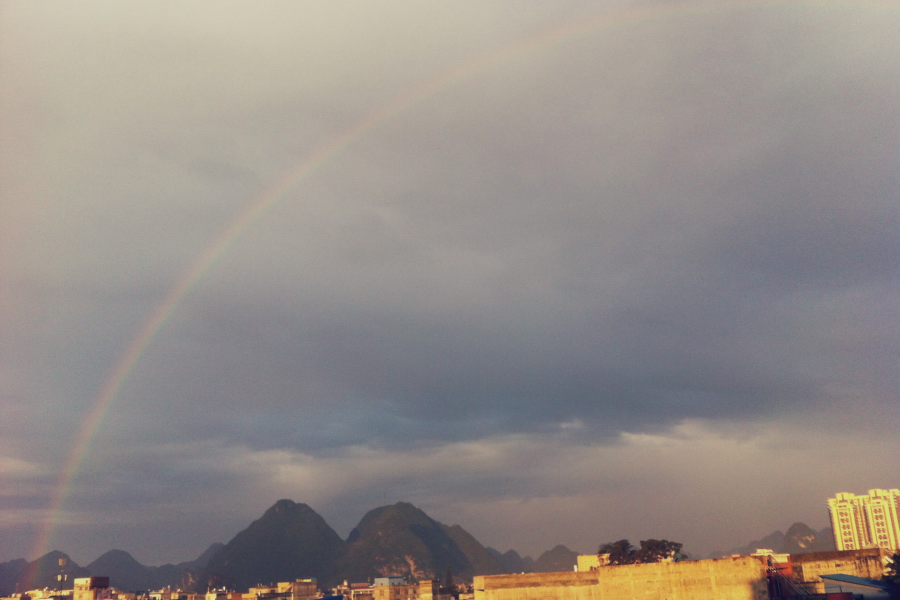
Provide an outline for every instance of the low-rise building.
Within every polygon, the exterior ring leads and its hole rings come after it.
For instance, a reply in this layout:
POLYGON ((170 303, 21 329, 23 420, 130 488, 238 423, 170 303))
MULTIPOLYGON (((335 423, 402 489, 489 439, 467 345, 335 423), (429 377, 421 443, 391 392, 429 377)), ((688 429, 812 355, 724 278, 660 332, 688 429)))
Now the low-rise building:
POLYGON ((341 595, 352 600, 373 600, 374 586, 367 582, 362 582, 352 583, 344 580, 343 584, 338 586, 335 591, 337 595, 341 595))
POLYGON ((378 577, 373 580, 373 587, 394 586, 399 586, 406 585, 406 581, 405 577, 399 576, 389 576, 385 577, 378 577))
POLYGON ((607 566, 609 563, 609 559, 610 555, 608 554, 597 554, 581 555, 577 556, 576 571, 581 572, 596 570, 602 566, 607 566))
POLYGON ((275 585, 269 586, 258 586, 250 588, 248 592, 241 595, 241 600, 314 600, 320 596, 316 578, 306 578, 288 582, 280 582, 275 585))
POLYGON ((48 588, 42 588, 19 593, 15 593, 10 596, 2 598, 2 600, 72 600, 73 590, 55 590, 48 588))
POLYGON ((74 579, 73 600, 99 600, 109 588, 109 577, 87 577, 74 579))
POLYGON ((550 598, 561 600, 623 600, 637 598, 645 600, 767 600, 828 592, 825 575, 843 574, 847 576, 877 580, 884 572, 888 554, 884 549, 877 549, 792 555, 777 554, 764 549, 751 556, 738 556, 707 560, 604 566, 587 571, 481 576, 474 577, 475 600, 544 600, 550 598))

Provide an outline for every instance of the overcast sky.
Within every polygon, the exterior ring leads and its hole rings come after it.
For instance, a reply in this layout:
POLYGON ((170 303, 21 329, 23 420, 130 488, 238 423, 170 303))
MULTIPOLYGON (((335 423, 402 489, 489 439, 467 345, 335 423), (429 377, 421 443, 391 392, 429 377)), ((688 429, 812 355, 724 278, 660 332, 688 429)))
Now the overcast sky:
POLYGON ((60 549, 84 565, 111 548, 125 549, 146 565, 195 559, 211 542, 226 542, 281 497, 310 504, 344 537, 368 509, 403 499, 441 521, 460 524, 486 545, 535 556, 559 543, 585 553, 612 539, 675 538, 696 554, 731 548, 801 520, 818 529, 828 525, 825 499, 837 492, 900 487, 900 86, 900 10, 894 2, 492 2, 22 2, 0 4, 0 561, 60 549), (84 454, 73 455, 99 397, 132 343, 185 274, 260 198, 274 201, 233 239, 175 305, 108 406, 84 454), (39 542, 69 462, 79 461, 46 548, 39 542), (333 150, 316 170, 290 180, 295 169, 324 148, 333 150))

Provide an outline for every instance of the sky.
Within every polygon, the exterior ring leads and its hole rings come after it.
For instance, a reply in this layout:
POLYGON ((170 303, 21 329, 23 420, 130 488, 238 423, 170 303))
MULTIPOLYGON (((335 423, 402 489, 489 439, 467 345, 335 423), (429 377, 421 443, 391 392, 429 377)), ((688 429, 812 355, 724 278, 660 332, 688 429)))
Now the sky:
POLYGON ((696 555, 733 548, 800 520, 819 530, 828 525, 826 498, 838 492, 900 487, 900 36, 900 9, 895 2, 417 1, 339 2, 34 2, 0 1, 0 561, 63 550, 82 566, 115 547, 150 565, 194 559, 212 542, 226 542, 281 497, 309 504, 344 537, 371 507, 408 500, 444 524, 460 524, 484 544, 535 556, 559 543, 584 553, 614 539, 672 538, 696 555))

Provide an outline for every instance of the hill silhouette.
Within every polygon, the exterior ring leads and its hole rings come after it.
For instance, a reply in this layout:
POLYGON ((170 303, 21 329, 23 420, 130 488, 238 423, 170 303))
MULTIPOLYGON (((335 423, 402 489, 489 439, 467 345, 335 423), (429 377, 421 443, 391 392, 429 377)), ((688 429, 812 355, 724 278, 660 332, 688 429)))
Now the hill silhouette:
POLYGON ((392 505, 377 508, 368 512, 350 534, 347 541, 348 545, 340 570, 344 577, 356 581, 363 581, 370 577, 392 575, 405 576, 411 579, 424 580, 436 577, 441 578, 449 566, 458 577, 469 578, 475 574, 475 568, 465 553, 447 532, 441 524, 410 503, 400 502, 392 505))
POLYGON ((534 561, 530 556, 522 557, 514 550, 510 549, 505 554, 491 547, 487 547, 487 552, 497 559, 505 573, 529 573, 534 571, 534 561))
POLYGON ((812 552, 827 551, 835 549, 832 531, 830 527, 817 532, 803 523, 798 522, 791 525, 785 534, 785 538, 778 551, 783 553, 798 554, 812 552))
POLYGON ((299 578, 315 577, 321 582, 334 582, 336 577, 335 569, 337 561, 343 552, 345 544, 333 529, 310 506, 285 499, 277 502, 247 528, 239 533, 213 556, 205 570, 205 576, 198 579, 194 587, 204 588, 209 583, 230 585, 239 590, 244 590, 257 584, 284 581, 292 581, 299 578))
POLYGON ((743 546, 737 547, 727 551, 713 551, 708 558, 717 558, 736 554, 745 555, 752 554, 758 549, 770 549, 778 553, 797 554, 835 550, 832 528, 825 528, 817 532, 804 523, 795 521, 785 533, 777 530, 758 540, 754 540, 743 546))
POLYGON ((89 576, 89 571, 75 563, 69 556, 62 552, 54 550, 25 565, 19 572, 13 583, 13 587, 18 586, 19 590, 24 590, 45 588, 56 589, 72 589, 74 580, 76 578, 89 576), (61 584, 58 580, 57 576, 62 572, 66 578, 61 584), (66 563, 62 570, 59 564, 59 559, 65 559, 66 563))
POLYGON ((151 567, 144 566, 136 560, 127 552, 113 549, 107 552, 88 565, 88 570, 92 573, 105 575, 110 577, 110 585, 118 589, 132 591, 153 589, 151 583, 151 567))
MULTIPOLYGON (((167 587, 204 592, 209 586, 225 586, 242 591, 257 585, 315 576, 323 590, 344 580, 367 581, 376 576, 399 575, 414 581, 445 577, 448 567, 458 580, 469 580, 476 575, 527 572, 571 571, 578 554, 561 545, 542 554, 536 562, 511 550, 503 554, 492 548, 486 548, 460 525, 445 525, 433 519, 420 509, 405 501, 376 508, 366 513, 345 541, 308 505, 285 499, 277 502, 225 545, 213 543, 197 560, 154 567, 142 565, 125 550, 110 550, 83 569, 58 550, 29 563, 22 558, 0 564, 0 594, 7 595, 19 590, 56 586, 60 558, 66 558, 67 587, 71 589, 74 577, 109 576, 111 585, 124 591, 158 590, 167 587)), ((808 531, 795 527, 796 544, 808 544, 808 531)))
POLYGON ((459 525, 442 525, 446 533, 457 545, 461 549, 473 568, 473 575, 483 575, 502 574, 507 572, 496 558, 470 534, 459 525))
POLYGON ((92 576, 109 576, 111 586, 123 590, 132 591, 161 589, 167 587, 186 589, 192 587, 199 571, 205 568, 213 556, 224 546, 220 543, 214 543, 196 559, 178 564, 167 564, 157 567, 142 565, 127 552, 120 550, 110 550, 88 565, 86 569, 92 576))
POLYGON ((24 568, 28 565, 28 561, 22 558, 11 560, 11 561, 0 563, 0 596, 8 596, 15 592, 18 579, 20 574, 24 568))
POLYGON ((565 545, 557 545, 556 547, 541 554, 538 559, 534 562, 533 567, 534 572, 549 572, 572 571, 577 562, 578 552, 570 550, 565 545))

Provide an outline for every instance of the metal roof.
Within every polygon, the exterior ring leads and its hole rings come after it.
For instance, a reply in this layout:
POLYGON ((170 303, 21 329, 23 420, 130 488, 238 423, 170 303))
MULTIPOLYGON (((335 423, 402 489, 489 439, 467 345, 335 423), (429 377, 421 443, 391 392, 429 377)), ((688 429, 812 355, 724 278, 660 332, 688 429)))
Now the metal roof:
POLYGON ((883 590, 888 590, 891 586, 884 582, 876 580, 855 576, 844 574, 824 574, 819 577, 826 580, 836 581, 843 583, 880 589, 883 590))

